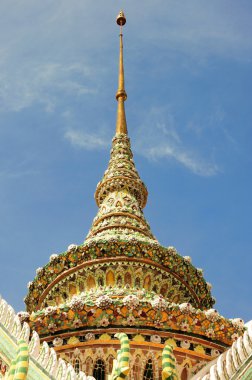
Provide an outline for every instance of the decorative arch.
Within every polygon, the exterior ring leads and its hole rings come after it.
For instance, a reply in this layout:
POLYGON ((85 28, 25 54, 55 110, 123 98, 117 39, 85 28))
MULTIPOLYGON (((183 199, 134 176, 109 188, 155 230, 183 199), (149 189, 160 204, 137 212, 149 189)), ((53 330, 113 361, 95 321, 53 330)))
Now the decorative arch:
POLYGON ((91 376, 93 372, 93 361, 91 357, 89 355, 85 361, 85 372, 86 374, 91 376))
POLYGON ((152 359, 148 359, 146 363, 143 375, 143 380, 154 380, 154 375, 153 364, 152 359))
POLYGON ((99 358, 99 360, 98 358, 94 364, 93 375, 93 377, 97 380, 105 380, 106 372, 106 368, 105 363, 103 359, 99 358))
POLYGON ((97 285, 100 286, 104 286, 105 284, 104 272, 100 270, 96 271, 96 276, 95 274, 97 285))
POLYGON ((148 291, 153 291, 158 294, 162 293, 164 297, 168 298, 173 302, 181 303, 190 301, 190 295, 184 285, 171 275, 172 274, 163 269, 151 265, 151 269, 144 268, 137 262, 118 262, 113 265, 110 261, 105 263, 95 270, 95 277, 93 271, 87 266, 81 267, 74 275, 70 273, 65 276, 61 281, 60 288, 58 282, 54 285, 41 296, 41 300, 38 305, 42 308, 49 306, 54 306, 63 302, 74 295, 96 288, 100 286, 110 286, 114 287, 116 285, 122 287, 133 287, 141 289, 144 288, 148 291))
POLYGON ((180 376, 181 380, 188 380, 190 378, 192 365, 191 361, 188 358, 184 360, 180 366, 180 376))
POLYGON ((81 365, 79 357, 78 359, 77 357, 74 361, 74 366, 73 366, 76 373, 79 373, 81 369, 81 365))
POLYGON ((131 378, 136 380, 140 380, 140 375, 142 367, 142 359, 140 354, 136 354, 138 355, 135 355, 134 360, 132 360, 131 367, 131 378))
POLYGON ((90 274, 87 276, 86 285, 88 290, 90 290, 92 288, 96 287, 96 283, 95 278, 92 274, 90 274))
POLYGON ((185 366, 182 370, 181 374, 180 376, 181 380, 187 380, 189 379, 188 375, 189 376, 188 372, 188 368, 186 367, 185 366))
POLYGON ((114 273, 110 268, 106 273, 106 285, 109 286, 114 286, 115 282, 115 277, 114 273))
POLYGON ((151 289, 152 280, 152 276, 151 273, 147 273, 147 274, 144 278, 143 286, 147 291, 151 289))
POLYGON ((132 274, 129 272, 131 271, 127 271, 124 276, 124 285, 129 285, 131 288, 132 284, 132 274))
POLYGON ((82 370, 83 362, 83 355, 80 350, 79 348, 76 348, 73 353, 72 361, 72 365, 76 372, 77 373, 78 373, 82 370))
POLYGON ((141 287, 141 279, 138 275, 135 280, 135 287, 140 289, 141 287))
POLYGON ((118 286, 123 286, 123 279, 121 273, 118 273, 116 276, 116 282, 118 286))
POLYGON ((107 358, 106 363, 107 361, 107 369, 109 374, 113 373, 112 372, 113 366, 113 362, 115 358, 114 357, 111 353, 107 358))
MULTIPOLYGON (((156 358, 154 352, 151 351, 147 353, 147 355, 142 351, 140 355, 139 375, 138 376, 140 377, 136 377, 137 380, 158 380, 159 378, 159 371, 158 358, 156 358)), ((135 380, 135 376, 133 379, 135 380)))

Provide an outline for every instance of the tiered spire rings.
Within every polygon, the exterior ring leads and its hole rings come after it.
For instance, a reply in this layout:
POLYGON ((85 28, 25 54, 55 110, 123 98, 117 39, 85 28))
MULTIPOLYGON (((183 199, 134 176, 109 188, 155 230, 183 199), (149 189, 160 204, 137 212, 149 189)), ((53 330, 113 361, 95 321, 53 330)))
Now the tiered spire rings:
POLYGON ((127 239, 135 238, 135 239, 156 241, 144 216, 142 210, 146 205, 148 193, 144 184, 141 180, 135 166, 128 136, 125 110, 124 103, 127 98, 125 88, 123 54, 123 39, 122 28, 126 21, 123 11, 120 11, 116 21, 120 28, 119 42, 120 40, 118 87, 116 98, 118 103, 116 127, 116 133, 112 143, 111 155, 108 168, 105 172, 103 177, 97 186, 95 197, 99 210, 88 235, 88 241, 95 239, 101 238, 105 239, 118 237, 122 238, 123 236, 127 239))
MULTIPOLYGON (((67 251, 58 256, 52 254, 49 264, 38 270, 36 278, 29 286, 29 293, 26 299, 27 309, 32 311, 49 306, 56 306, 64 302, 67 308, 74 308, 74 316, 81 304, 79 318, 72 320, 72 314, 65 313, 71 317, 64 317, 67 321, 58 318, 58 310, 51 308, 55 314, 55 319, 52 324, 45 313, 44 329, 51 337, 52 331, 49 326, 54 326, 60 335, 64 329, 77 329, 80 323, 88 329, 106 326, 101 323, 107 306, 109 311, 106 318, 108 324, 133 328, 131 318, 131 307, 127 309, 121 296, 137 298, 140 303, 141 314, 134 308, 134 328, 144 328, 145 333, 151 326, 156 328, 162 319, 166 329, 181 329, 182 323, 185 324, 185 314, 188 314, 188 332, 192 332, 190 324, 193 318, 200 322, 198 308, 202 309, 203 326, 195 325, 193 331, 205 334, 212 329, 212 319, 207 320, 203 310, 212 307, 214 302, 208 286, 202 276, 202 272, 190 265, 190 258, 182 258, 173 247, 166 248, 161 246, 153 235, 143 213, 148 193, 136 170, 128 136, 124 106, 126 95, 124 84, 122 29, 126 22, 125 15, 121 11, 116 21, 120 28, 119 81, 116 97, 118 104, 116 131, 113 141, 109 165, 97 187, 95 197, 99 209, 86 239, 81 246, 70 245, 67 251), (99 299, 105 295, 105 303, 108 294, 119 303, 109 303, 100 314, 100 302, 90 307, 89 300, 99 299), (89 308, 84 311, 82 302, 87 302, 86 306, 98 311, 95 317, 88 316, 89 308), (116 311, 111 314, 112 306, 118 307, 121 301, 123 313, 116 311), (141 288, 145 289, 146 298, 142 298, 139 294, 141 288), (144 311, 141 301, 149 304, 144 311), (169 319, 173 312, 174 320, 169 319), (182 304, 180 309, 178 303, 182 304), (159 297, 160 293, 164 298, 159 297)), ((218 319, 216 340, 227 342, 235 331, 218 328, 223 321, 218 319), (230 331, 227 339, 226 331, 230 331)), ((33 319, 36 329, 41 314, 37 314, 37 321, 33 319)), ((213 314, 215 319, 215 310, 208 310, 213 314)))

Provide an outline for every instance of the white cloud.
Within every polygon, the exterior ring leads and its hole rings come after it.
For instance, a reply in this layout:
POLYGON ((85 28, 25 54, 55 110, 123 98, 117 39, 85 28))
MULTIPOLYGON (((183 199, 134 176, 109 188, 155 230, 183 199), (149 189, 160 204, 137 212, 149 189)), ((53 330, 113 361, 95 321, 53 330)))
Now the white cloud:
POLYGON ((177 147, 171 143, 169 144, 164 144, 162 143, 158 146, 151 147, 141 151, 147 158, 154 159, 171 158, 175 160, 184 166, 195 174, 202 176, 206 176, 206 177, 215 175, 219 172, 219 168, 216 164, 208 162, 204 162, 203 159, 195 157, 195 154, 191 153, 185 149, 177 147))
POLYGON ((87 132, 70 129, 69 129, 65 132, 64 137, 74 146, 76 146, 82 148, 86 150, 93 150, 106 148, 109 146, 110 142, 104 135, 98 133, 96 134, 91 134, 87 132))
MULTIPOLYGON (((145 117, 143 124, 139 127, 135 143, 135 150, 140 154, 151 160, 158 160, 167 159, 176 161, 197 175, 204 176, 214 176, 220 171, 219 167, 212 158, 206 157, 206 152, 204 153, 200 147, 198 135, 196 140, 190 139, 186 136, 186 127, 178 126, 172 112, 169 107, 152 107, 145 117)), ((202 145, 206 148, 206 145, 202 136, 201 141, 202 145)), ((213 146, 209 148, 213 151, 213 146)))
POLYGON ((5 111, 13 111, 17 112, 25 108, 38 104, 42 105, 47 112, 51 112, 61 101, 62 95, 75 97, 95 93, 95 89, 89 84, 85 86, 85 81, 90 82, 87 76, 91 76, 91 69, 83 64, 70 63, 72 64, 48 63, 42 64, 35 62, 29 62, 31 63, 22 65, 15 70, 6 72, 2 71, 0 75, 0 110, 5 111))

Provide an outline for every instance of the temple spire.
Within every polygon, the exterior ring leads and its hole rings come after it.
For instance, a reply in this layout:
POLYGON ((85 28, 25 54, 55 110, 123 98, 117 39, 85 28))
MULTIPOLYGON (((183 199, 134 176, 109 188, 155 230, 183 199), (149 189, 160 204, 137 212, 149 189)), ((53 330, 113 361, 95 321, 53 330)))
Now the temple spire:
POLYGON ((120 27, 120 34, 119 36, 120 40, 119 63, 118 89, 116 94, 116 98, 118 102, 117 116, 116 127, 116 134, 126 134, 127 136, 127 127, 126 116, 125 112, 124 103, 127 98, 127 95, 124 86, 124 76, 123 53, 123 39, 122 28, 124 24, 125 26, 126 20, 125 16, 122 10, 119 14, 117 17, 116 21, 117 23, 120 27))
POLYGON ((124 85, 123 49, 122 32, 122 27, 126 22, 126 18, 121 10, 117 18, 117 23, 120 27, 120 42, 118 90, 116 94, 116 98, 118 102, 118 108, 116 129, 116 133, 112 141, 112 148, 110 154, 109 165, 97 187, 95 193, 96 202, 99 209, 84 244, 91 244, 92 242, 116 240, 135 241, 157 244, 157 241, 153 235, 149 225, 145 218, 142 210, 145 206, 147 201, 148 192, 137 171, 135 166, 131 149, 130 140, 127 133, 127 128, 124 104, 127 96, 124 85))

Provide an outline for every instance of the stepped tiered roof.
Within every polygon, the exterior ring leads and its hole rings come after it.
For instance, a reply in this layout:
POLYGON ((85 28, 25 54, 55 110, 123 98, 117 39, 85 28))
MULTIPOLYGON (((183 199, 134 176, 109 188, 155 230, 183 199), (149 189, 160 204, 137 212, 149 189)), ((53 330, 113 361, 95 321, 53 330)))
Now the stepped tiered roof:
MULTIPOLYGON (((131 148, 126 119, 125 104, 126 98, 123 57, 123 40, 122 27, 127 22, 122 10, 117 17, 117 23, 120 27, 119 71, 118 88, 116 93, 117 107, 116 131, 112 141, 112 148, 108 167, 94 194, 98 210, 84 243, 80 245, 71 244, 64 253, 51 255, 48 265, 38 269, 35 279, 28 284, 28 294, 26 298, 27 312, 19 315, 22 322, 28 322, 30 327, 38 333, 41 339, 54 346, 58 355, 64 355, 69 359, 81 354, 88 374, 95 374, 90 364, 90 357, 110 359, 115 356, 115 348, 118 348, 118 341, 113 335, 119 331, 128 335, 131 353, 135 361, 131 366, 130 379, 142 372, 135 368, 138 358, 157 358, 156 380, 160 373, 160 359, 165 345, 173 346, 178 372, 184 380, 190 363, 190 375, 196 374, 202 366, 227 349, 238 338, 242 336, 249 340, 251 336, 245 334, 243 321, 239 319, 227 319, 220 315, 213 307, 215 301, 211 294, 211 285, 205 281, 202 270, 193 266, 189 256, 182 257, 174 247, 163 247, 154 236, 143 212, 147 200, 148 192, 136 169, 131 148)), ((204 372, 205 379, 209 379, 208 373, 204 372)))
POLYGON ((241 327, 220 316, 212 308, 214 301, 211 295, 210 286, 203 278, 202 271, 194 267, 188 257, 181 257, 174 247, 163 248, 153 235, 150 227, 143 214, 143 209, 146 205, 148 192, 135 167, 129 139, 124 104, 127 98, 125 87, 123 59, 123 42, 122 27, 126 22, 125 15, 121 11, 116 21, 120 25, 119 76, 116 97, 118 103, 116 129, 112 144, 111 156, 108 167, 95 192, 96 203, 99 209, 84 243, 79 246, 71 245, 65 253, 53 256, 45 267, 38 270, 35 280, 29 284, 29 292, 26 300, 27 308, 31 315, 30 324, 44 335, 64 329, 74 330, 76 326, 85 328, 97 325, 127 326, 156 327, 160 325, 165 330, 181 330, 211 338, 227 344, 232 342, 233 337, 242 333, 241 327), (135 313, 131 313, 130 299, 134 300, 135 313), (108 310, 105 318, 103 310, 108 310), (143 311, 140 315, 138 309, 143 311))

